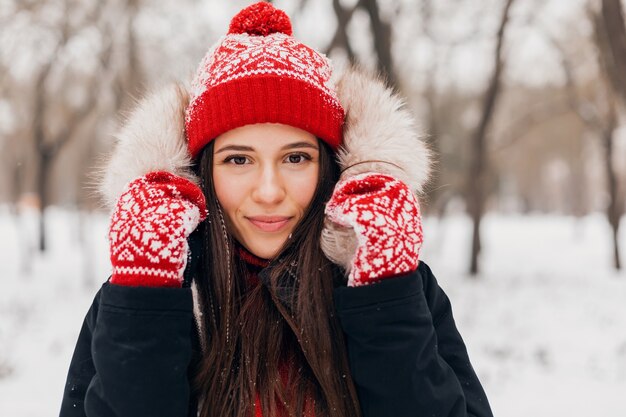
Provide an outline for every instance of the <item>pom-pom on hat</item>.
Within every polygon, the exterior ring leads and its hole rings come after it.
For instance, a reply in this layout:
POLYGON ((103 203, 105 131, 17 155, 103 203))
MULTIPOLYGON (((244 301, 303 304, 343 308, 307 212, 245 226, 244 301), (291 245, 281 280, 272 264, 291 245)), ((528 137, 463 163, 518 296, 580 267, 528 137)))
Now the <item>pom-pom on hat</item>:
POLYGON ((301 43, 292 37, 292 27, 288 16, 268 2, 258 2, 243 9, 231 20, 228 33, 204 57, 192 82, 191 101, 186 110, 186 130, 191 154, 194 159, 205 145, 219 135, 235 128, 254 123, 282 123, 308 131, 326 142, 335 150, 341 144, 342 130, 345 115, 330 81, 332 70, 331 63, 324 55, 301 43))
POLYGON ((282 33, 289 36, 293 34, 290 19, 282 10, 276 9, 269 3, 265 2, 258 2, 244 9, 233 18, 229 27, 229 34, 248 34, 258 36, 266 36, 275 33, 282 33))

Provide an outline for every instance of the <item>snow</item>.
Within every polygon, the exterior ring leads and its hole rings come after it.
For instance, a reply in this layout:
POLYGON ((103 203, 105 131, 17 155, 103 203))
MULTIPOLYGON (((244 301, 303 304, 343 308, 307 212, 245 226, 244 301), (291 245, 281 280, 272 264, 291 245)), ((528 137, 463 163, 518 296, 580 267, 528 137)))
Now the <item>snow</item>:
MULTIPOLYGON (((549 216, 515 217, 487 216, 484 221, 484 241, 483 272, 479 279, 472 281, 463 272, 468 259, 471 224, 467 218, 457 217, 443 222, 427 221, 425 240, 436 245, 424 248, 423 259, 431 259, 430 264, 451 299, 458 326, 465 339, 472 362, 488 394, 495 416, 566 416, 598 415, 605 417, 626 415, 626 405, 623 400, 626 383, 626 311, 623 306, 626 295, 626 274, 616 272, 611 268, 610 229, 603 216, 591 215, 582 219, 549 216)), ((626 241, 626 233, 621 233, 622 248, 626 241)))
MULTIPOLYGON (((566 415, 570 417, 586 416, 621 417, 626 416, 626 405, 622 398, 626 385, 626 275, 611 268, 610 230, 603 216, 595 214, 579 219, 562 216, 512 216, 488 215, 483 222, 483 272, 477 280, 467 277, 471 223, 466 217, 457 214, 441 220, 425 219, 425 241, 422 257, 431 267, 451 299, 457 324, 467 344, 472 363, 482 381, 496 415, 506 417, 566 415)), ((84 316, 98 287, 109 275, 106 234, 108 218, 102 214, 90 214, 54 208, 48 211, 50 252, 42 257, 33 249, 37 219, 35 213, 25 213, 18 220, 0 205, 0 415, 16 417, 57 416, 69 361, 84 316)), ((619 238, 626 247, 626 232, 619 238)))

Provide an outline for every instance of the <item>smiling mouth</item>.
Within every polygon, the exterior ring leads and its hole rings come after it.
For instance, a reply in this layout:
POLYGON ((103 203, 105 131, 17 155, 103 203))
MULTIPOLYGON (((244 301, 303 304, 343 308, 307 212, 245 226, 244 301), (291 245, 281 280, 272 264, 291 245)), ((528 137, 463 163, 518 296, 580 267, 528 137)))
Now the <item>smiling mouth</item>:
POLYGON ((245 217, 251 223, 258 229, 264 232, 277 232, 282 230, 290 221, 293 217, 270 217, 261 216, 257 217, 245 217))

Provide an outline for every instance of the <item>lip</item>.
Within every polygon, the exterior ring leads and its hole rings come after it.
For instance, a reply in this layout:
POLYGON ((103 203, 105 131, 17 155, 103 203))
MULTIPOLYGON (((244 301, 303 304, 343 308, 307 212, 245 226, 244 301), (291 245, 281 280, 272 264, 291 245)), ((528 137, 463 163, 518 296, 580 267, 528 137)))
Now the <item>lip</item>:
POLYGON ((290 221, 293 217, 279 216, 253 216, 251 217, 246 217, 247 220, 251 222, 254 226, 264 232, 277 232, 282 230, 290 221))

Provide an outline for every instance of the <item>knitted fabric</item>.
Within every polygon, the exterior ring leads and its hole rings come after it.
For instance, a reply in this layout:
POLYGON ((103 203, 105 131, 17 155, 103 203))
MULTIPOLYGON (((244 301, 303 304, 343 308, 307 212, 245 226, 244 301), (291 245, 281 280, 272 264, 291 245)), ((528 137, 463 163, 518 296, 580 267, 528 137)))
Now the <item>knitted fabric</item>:
POLYGON ((325 211, 330 220, 342 226, 353 228, 357 236, 358 244, 348 279, 348 286, 359 286, 378 281, 382 279, 413 271, 418 267, 419 253, 423 239, 422 226, 418 201, 406 184, 388 175, 372 173, 364 173, 347 179, 337 184, 325 211))
POLYGON ((238 243, 236 243, 236 247, 237 253, 240 259, 244 261, 247 265, 261 269, 268 266, 270 264, 270 260, 265 259, 257 256, 246 249, 245 247, 238 243))
POLYGON ((166 172, 152 172, 129 183, 118 201, 109 228, 110 257, 113 268, 113 272, 110 282, 119 285, 165 287, 181 287, 188 254, 187 237, 206 216, 205 199, 199 187, 187 180, 166 172))
POLYGON ((253 254, 240 244, 236 242, 236 252, 239 258, 245 263, 247 275, 246 278, 246 283, 248 288, 254 288, 260 283, 259 274, 262 270, 270 264, 269 260, 261 258, 253 254))
POLYGON ((206 55, 200 64, 192 84, 191 101, 186 110, 186 131, 192 157, 196 157, 205 145, 219 135, 235 128, 254 123, 280 123, 300 128, 311 133, 325 141, 335 150, 341 142, 344 111, 339 102, 330 79, 332 72, 331 63, 324 55, 301 43, 291 36, 291 25, 286 14, 274 8, 270 3, 260 2, 246 8, 233 18, 229 32, 206 55))

